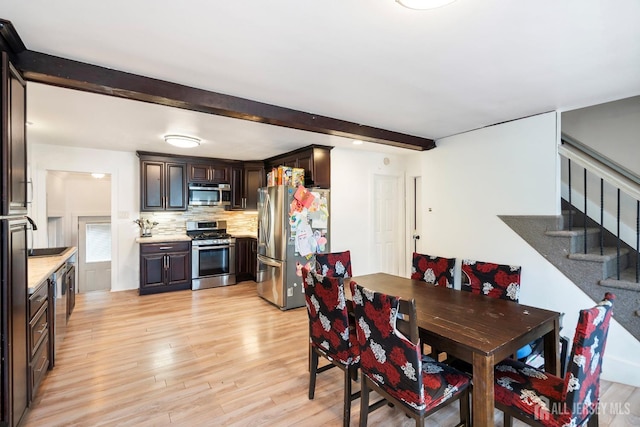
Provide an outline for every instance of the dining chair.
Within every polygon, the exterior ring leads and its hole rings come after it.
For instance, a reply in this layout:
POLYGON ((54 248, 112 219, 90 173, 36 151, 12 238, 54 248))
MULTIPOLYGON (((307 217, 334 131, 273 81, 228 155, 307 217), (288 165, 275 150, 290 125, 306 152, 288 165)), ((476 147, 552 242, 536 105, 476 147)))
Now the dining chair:
POLYGON ((543 426, 580 426, 586 423, 590 426, 598 426, 599 383, 602 364, 615 295, 611 293, 606 293, 603 300, 594 307, 580 311, 566 374, 563 378, 534 368, 517 360, 506 359, 495 366, 495 406, 504 413, 504 426, 511 426, 514 417, 530 425, 543 426))
POLYGON ((348 251, 321 254, 323 253, 316 254, 316 273, 326 276, 341 277, 352 277, 350 251, 348 251))
MULTIPOLYGON (((461 290, 496 298, 517 302, 519 302, 519 297, 521 281, 521 267, 518 266, 463 259, 461 269, 461 290)), ((542 339, 538 339, 524 346, 518 350, 515 356, 520 359, 529 356, 535 347, 542 342, 542 339)), ((458 363, 456 366, 466 371, 470 369, 470 365, 458 363)))
MULTIPOLYGON (((456 258, 448 258, 423 254, 417 252, 413 252, 412 259, 412 266, 411 279, 425 282, 437 286, 444 286, 448 288, 453 288, 453 278, 456 258)), ((432 354, 439 361, 443 361, 448 358, 447 354, 432 347, 421 336, 423 354, 432 354)), ((399 319, 398 323, 398 327, 403 333, 407 326, 405 321, 399 319)))
POLYGON ((409 301, 367 289, 352 281, 350 285, 353 298, 357 338, 360 346, 361 392, 360 427, 366 426, 369 412, 382 406, 379 401, 369 406, 369 395, 372 390, 414 419, 417 425, 423 426, 425 418, 443 407, 459 399, 460 405, 460 422, 458 426, 468 426, 470 421, 469 398, 470 377, 445 364, 441 363, 421 354, 418 331, 415 300, 409 301), (410 337, 404 336, 396 327, 397 312, 408 314, 410 326, 410 337))
POLYGON ((304 291, 309 323, 310 346, 309 351, 310 364, 309 395, 310 400, 314 399, 316 378, 318 374, 334 367, 341 369, 344 373, 343 414, 343 426, 348 427, 350 422, 351 402, 360 396, 360 392, 352 393, 352 379, 356 379, 360 358, 360 349, 357 342, 355 328, 348 313, 342 279, 328 276, 322 276, 310 271, 306 267, 302 269, 304 291), (330 363, 319 368, 319 357, 323 357, 330 363))
POLYGON ((518 302, 520 287, 521 267, 517 266, 463 259, 461 269, 461 290, 507 300, 518 302))
POLYGON ((438 256, 434 256, 413 252, 412 261, 412 266, 411 279, 423 281, 434 285, 445 286, 448 288, 453 288, 453 277, 456 258, 447 258, 438 256))

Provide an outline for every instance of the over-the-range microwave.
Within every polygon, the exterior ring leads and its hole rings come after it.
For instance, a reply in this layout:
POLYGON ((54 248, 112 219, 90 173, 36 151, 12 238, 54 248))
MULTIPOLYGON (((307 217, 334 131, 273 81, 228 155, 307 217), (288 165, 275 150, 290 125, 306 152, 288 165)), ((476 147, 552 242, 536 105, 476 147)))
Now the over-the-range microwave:
POLYGON ((190 183, 188 186, 188 203, 192 206, 226 206, 231 204, 231 193, 230 184, 226 184, 190 183))

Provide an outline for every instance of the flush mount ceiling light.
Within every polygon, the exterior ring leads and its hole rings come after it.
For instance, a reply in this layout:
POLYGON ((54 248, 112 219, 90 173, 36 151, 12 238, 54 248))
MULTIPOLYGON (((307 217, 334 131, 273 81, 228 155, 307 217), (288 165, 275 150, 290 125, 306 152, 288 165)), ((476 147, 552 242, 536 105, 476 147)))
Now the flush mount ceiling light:
POLYGON ((456 0, 395 0, 400 4, 405 7, 412 9, 421 10, 432 9, 447 5, 455 1, 456 0))
POLYGON ((363 141, 362 140, 358 140, 356 139, 351 142, 355 145, 362 145, 363 143, 363 141))
POLYGON ((192 148, 200 145, 201 140, 197 138, 193 137, 186 136, 180 135, 165 135, 164 138, 166 142, 177 147, 184 148, 192 148))
POLYGON ((91 176, 94 178, 99 179, 104 178, 105 174, 103 173, 91 173, 91 176))

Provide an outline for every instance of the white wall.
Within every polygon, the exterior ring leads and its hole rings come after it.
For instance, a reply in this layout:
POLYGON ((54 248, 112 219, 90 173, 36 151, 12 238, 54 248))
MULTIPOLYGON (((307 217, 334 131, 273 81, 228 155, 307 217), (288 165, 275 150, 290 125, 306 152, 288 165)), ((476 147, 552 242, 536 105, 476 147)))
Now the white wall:
MULTIPOLYGON (((464 258, 522 266, 521 303, 565 313, 563 334, 572 339, 580 309, 593 306, 594 302, 499 219, 497 215, 559 215, 559 173, 557 149, 556 113, 549 113, 453 136, 437 141, 437 148, 420 154, 420 162, 413 159, 408 162, 407 175, 421 175, 423 180, 423 204, 425 208, 419 249, 425 253, 457 258, 455 286, 460 287, 460 260, 464 258)), ((640 366, 637 356, 640 352, 640 344, 614 320, 611 326, 603 370, 603 378, 640 387, 640 366)))
MULTIPOLYGON (((34 183, 34 197, 31 212, 37 224, 47 224, 46 189, 47 170, 55 170, 75 172, 101 172, 111 174, 111 208, 110 213, 112 220, 112 291, 135 289, 139 288, 139 248, 135 240, 139 233, 138 228, 133 222, 139 211, 139 160, 135 153, 57 146, 31 143, 29 147, 29 161, 34 183)), ((34 232, 35 247, 47 246, 46 230, 34 232)))
MULTIPOLYGON (((331 252, 347 250, 351 251, 353 275, 363 275, 380 271, 374 260, 373 188, 374 174, 398 176, 400 182, 404 183, 405 163, 408 157, 403 155, 394 155, 339 148, 331 149, 331 252), (386 165, 384 158, 389 159, 386 165)), ((398 204, 400 227, 403 228, 405 199, 403 194, 399 194, 400 203, 398 204)), ((400 259, 404 259, 406 255, 403 248, 400 259)))

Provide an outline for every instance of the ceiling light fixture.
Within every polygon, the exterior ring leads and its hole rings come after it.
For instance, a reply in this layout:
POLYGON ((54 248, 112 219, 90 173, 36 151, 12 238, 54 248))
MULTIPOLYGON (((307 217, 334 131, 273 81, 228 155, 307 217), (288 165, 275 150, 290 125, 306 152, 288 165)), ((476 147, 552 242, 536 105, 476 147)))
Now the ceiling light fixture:
POLYGON ((419 10, 424 10, 437 8, 451 3, 456 0, 396 0, 396 2, 407 8, 419 10))
POLYGON ((352 141, 354 145, 362 145, 363 143, 363 141, 361 140, 356 139, 352 141))
POLYGON ((91 173, 91 175, 93 178, 100 179, 105 177, 105 174, 103 173, 91 173))
POLYGON ((165 135, 164 138, 166 142, 177 147, 184 148, 192 148, 200 145, 201 140, 198 138, 180 135, 165 135))

